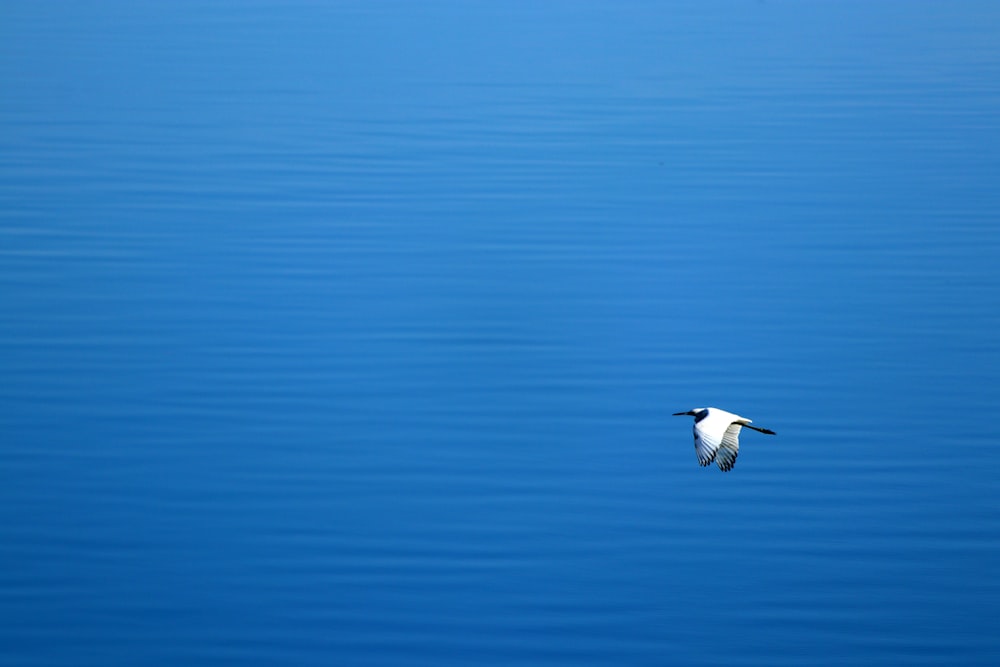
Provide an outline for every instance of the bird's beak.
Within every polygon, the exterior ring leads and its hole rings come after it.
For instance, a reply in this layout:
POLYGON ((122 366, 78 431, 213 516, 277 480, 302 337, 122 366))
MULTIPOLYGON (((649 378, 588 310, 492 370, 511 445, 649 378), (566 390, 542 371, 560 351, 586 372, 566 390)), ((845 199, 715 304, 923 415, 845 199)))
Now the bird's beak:
POLYGON ((693 415, 693 411, 686 411, 688 412, 683 412, 673 413, 673 416, 689 416, 693 415))

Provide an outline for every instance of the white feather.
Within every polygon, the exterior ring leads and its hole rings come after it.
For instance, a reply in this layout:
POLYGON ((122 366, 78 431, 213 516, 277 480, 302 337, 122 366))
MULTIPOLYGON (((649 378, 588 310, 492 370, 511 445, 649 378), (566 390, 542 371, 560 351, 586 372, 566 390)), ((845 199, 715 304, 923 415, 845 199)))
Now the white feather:
MULTIPOLYGON (((751 420, 717 408, 697 408, 686 413, 675 413, 679 415, 688 414, 695 416, 693 431, 696 453, 700 466, 709 466, 714 460, 722 471, 729 471, 734 467, 739 451, 739 435, 742 427, 750 424, 751 420)), ((764 428, 764 433, 774 433, 764 428)))
POLYGON ((723 471, 728 471, 732 469, 738 456, 739 444, 738 437, 742 426, 738 423, 732 423, 725 430, 716 460, 718 467, 723 471))

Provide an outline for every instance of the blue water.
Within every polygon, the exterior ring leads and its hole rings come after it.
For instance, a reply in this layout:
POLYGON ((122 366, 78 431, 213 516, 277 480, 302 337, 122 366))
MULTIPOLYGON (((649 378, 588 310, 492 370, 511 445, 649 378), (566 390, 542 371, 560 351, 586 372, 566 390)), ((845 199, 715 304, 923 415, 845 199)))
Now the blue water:
POLYGON ((995 3, 595 2, 4 2, 0 29, 0 664, 31 665, 994 665, 1000 662, 1000 495, 995 484, 1000 467, 1000 9, 995 3), (734 471, 697 467, 688 419, 669 415, 709 404, 744 414, 779 435, 745 432, 734 471))

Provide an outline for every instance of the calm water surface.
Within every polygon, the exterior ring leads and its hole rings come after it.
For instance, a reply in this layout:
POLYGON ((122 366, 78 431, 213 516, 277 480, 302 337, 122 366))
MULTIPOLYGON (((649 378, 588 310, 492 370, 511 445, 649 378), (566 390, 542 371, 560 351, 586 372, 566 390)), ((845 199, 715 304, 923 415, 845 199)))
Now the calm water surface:
POLYGON ((10 665, 649 665, 998 664, 1000 514, 997 386, 1000 373, 1000 15, 995 3, 459 3, 137 3, 5 2, 0 23, 0 655, 10 665), (733 410, 779 432, 773 439, 748 431, 734 472, 697 467, 688 419, 669 414, 708 404, 733 410))

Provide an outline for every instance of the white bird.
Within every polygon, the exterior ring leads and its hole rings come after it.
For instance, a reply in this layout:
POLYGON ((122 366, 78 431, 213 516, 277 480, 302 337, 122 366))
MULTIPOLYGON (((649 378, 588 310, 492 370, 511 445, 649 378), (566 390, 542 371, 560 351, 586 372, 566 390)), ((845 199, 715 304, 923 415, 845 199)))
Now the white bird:
POLYGON ((674 413, 674 416, 695 416, 693 429, 695 448, 700 466, 709 466, 714 459, 721 471, 729 471, 734 467, 739 448, 738 437, 742 426, 766 434, 775 435, 775 431, 750 425, 751 420, 714 407, 697 408, 684 412, 674 413))

